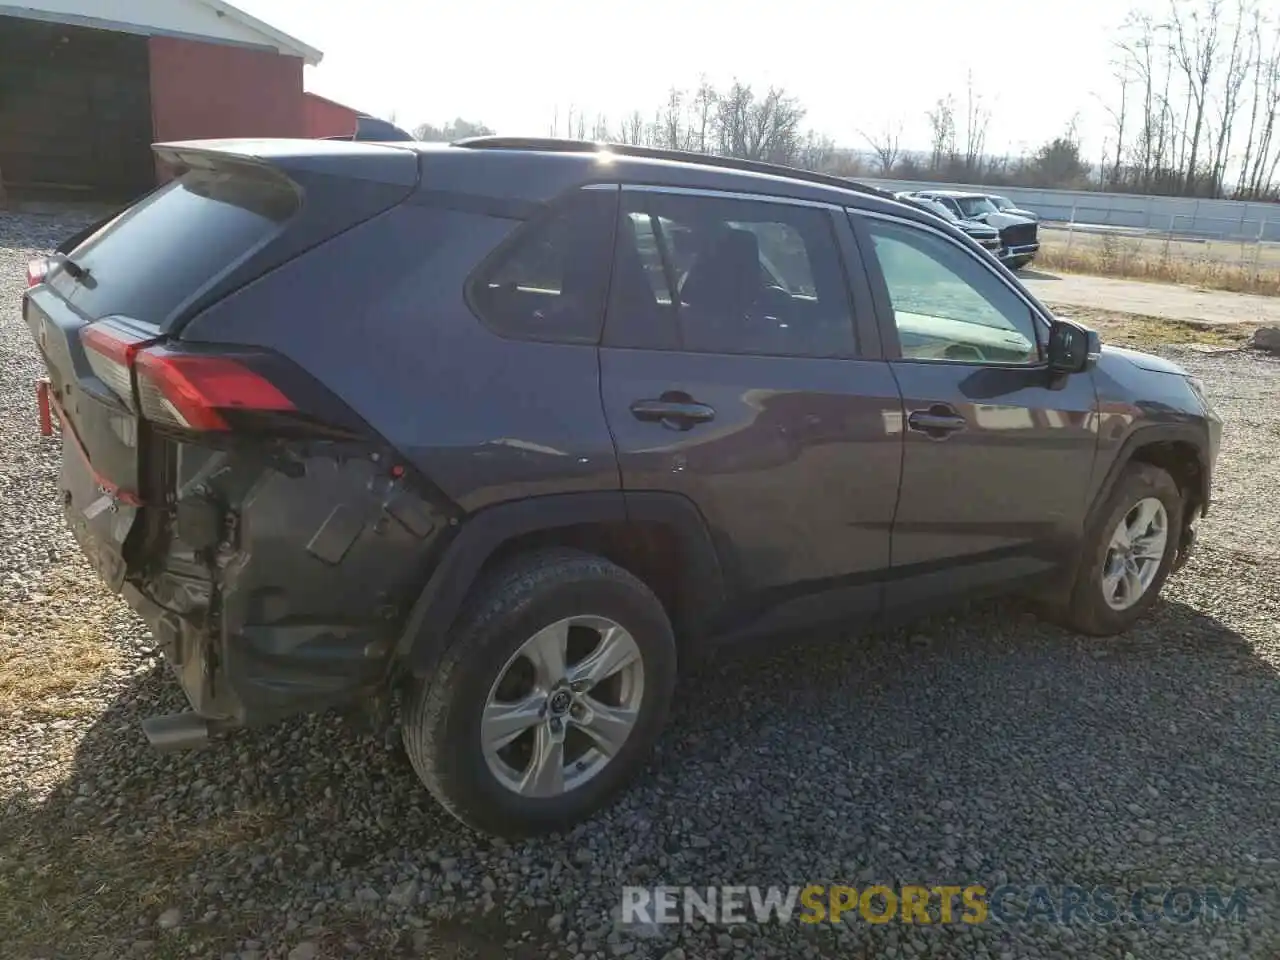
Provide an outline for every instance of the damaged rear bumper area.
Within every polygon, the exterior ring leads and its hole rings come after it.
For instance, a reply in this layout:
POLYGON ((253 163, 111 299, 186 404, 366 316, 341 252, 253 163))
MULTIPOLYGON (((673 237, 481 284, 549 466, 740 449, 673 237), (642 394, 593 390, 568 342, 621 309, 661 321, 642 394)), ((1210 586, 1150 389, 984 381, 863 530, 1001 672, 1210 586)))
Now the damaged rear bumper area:
POLYGON ((380 692, 387 682, 401 625, 432 564, 439 534, 448 527, 448 507, 428 501, 386 456, 339 449, 276 451, 219 451, 175 443, 172 463, 177 475, 177 498, 162 516, 139 516, 137 558, 120 589, 123 596, 148 624, 195 712, 155 718, 143 725, 150 741, 162 750, 196 746, 218 729, 266 724, 290 715, 349 704, 380 692))

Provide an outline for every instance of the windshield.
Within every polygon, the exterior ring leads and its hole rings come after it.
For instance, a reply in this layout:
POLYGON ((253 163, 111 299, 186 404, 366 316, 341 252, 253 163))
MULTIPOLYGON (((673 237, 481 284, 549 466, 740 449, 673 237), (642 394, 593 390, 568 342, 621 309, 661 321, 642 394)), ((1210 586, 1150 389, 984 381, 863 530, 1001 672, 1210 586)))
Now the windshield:
POLYGON ((925 198, 916 198, 916 202, 930 211, 946 220, 953 222, 958 220, 954 212, 945 205, 939 202, 925 198))
POLYGON ((988 198, 995 207, 1001 211, 1012 209, 1014 205, 1009 199, 997 196, 992 196, 988 198))
POLYGON ((988 199, 984 197, 956 197, 955 201, 959 206, 964 217, 969 218, 977 218, 992 213, 1000 212, 996 206, 988 199))

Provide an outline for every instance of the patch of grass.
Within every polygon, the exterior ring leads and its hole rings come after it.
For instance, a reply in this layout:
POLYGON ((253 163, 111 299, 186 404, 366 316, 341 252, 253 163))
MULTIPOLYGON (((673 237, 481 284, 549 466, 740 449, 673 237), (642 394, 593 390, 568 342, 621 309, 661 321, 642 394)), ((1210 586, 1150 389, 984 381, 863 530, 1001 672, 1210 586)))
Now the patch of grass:
POLYGON ((86 591, 84 583, 65 570, 53 569, 26 599, 0 604, 0 719, 20 710, 63 717, 77 713, 74 695, 95 683, 109 670, 122 664, 122 649, 108 639, 113 631, 111 602, 99 588, 86 591))
POLYGON ((1206 289, 1280 297, 1280 269, 1270 257, 1254 257, 1245 246, 1236 259, 1224 258, 1207 245, 1196 246, 1178 242, 1126 237, 1113 234, 1068 237, 1045 231, 1036 261, 1038 267, 1072 273, 1189 285, 1206 289))
POLYGON ((1243 346, 1249 339, 1254 326, 1241 324, 1212 324, 1049 303, 1049 307, 1057 314, 1077 321, 1098 331, 1105 343, 1142 348, 1172 345, 1236 348, 1243 346))
MULTIPOLYGON (((8 948, 14 956, 88 955, 118 948, 120 938, 131 936, 129 920, 154 917, 170 906, 185 905, 187 874, 198 864, 241 845, 263 843, 280 825, 271 818, 254 811, 235 811, 206 821, 138 835, 126 830, 68 829, 61 817, 43 816, 31 810, 25 815, 11 810, 6 818, 6 835, 0 839, 0 929, 5 930, 8 948)), ((204 925, 195 917, 185 916, 182 931, 165 933, 153 927, 144 934, 156 941, 152 955, 166 956, 166 948, 195 937, 225 947, 227 933, 220 924, 204 925)), ((239 935, 249 936, 255 917, 235 918, 244 923, 239 935)))

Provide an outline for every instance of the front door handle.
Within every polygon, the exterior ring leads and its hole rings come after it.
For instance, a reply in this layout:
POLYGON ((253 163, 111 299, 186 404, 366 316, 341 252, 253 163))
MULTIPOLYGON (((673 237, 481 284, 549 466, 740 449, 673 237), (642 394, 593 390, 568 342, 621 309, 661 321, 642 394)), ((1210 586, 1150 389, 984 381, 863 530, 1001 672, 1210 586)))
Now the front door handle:
POLYGON ((964 429, 968 422, 952 408, 943 404, 936 404, 925 410, 913 411, 907 418, 908 429, 924 433, 934 439, 943 439, 952 434, 964 429))
POLYGON ((642 399, 633 402, 629 408, 635 418, 644 422, 660 422, 673 429, 687 430, 696 424, 713 420, 715 415, 714 409, 708 405, 692 401, 680 401, 657 399, 642 399))

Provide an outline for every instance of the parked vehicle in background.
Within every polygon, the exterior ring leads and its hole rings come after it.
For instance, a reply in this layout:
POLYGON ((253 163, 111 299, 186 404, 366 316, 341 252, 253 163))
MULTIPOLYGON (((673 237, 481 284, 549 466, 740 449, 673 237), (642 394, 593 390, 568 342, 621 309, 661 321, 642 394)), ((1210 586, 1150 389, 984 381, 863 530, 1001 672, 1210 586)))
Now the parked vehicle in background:
POLYGON ((364 114, 356 114, 356 128, 350 135, 340 135, 325 137, 321 139, 335 141, 382 142, 400 142, 411 141, 415 139, 410 133, 387 121, 364 114))
POLYGON ((948 190, 924 190, 915 192, 917 196, 938 201, 949 208, 958 218, 979 220, 999 230, 1003 247, 1000 257, 1011 269, 1019 269, 1033 262, 1039 248, 1037 222, 1024 217, 999 211, 986 195, 968 192, 948 190))
POLYGON ((954 225, 876 189, 790 168, 637 147, 489 137, 449 144, 266 140, 158 145, 175 178, 65 251, 31 265, 21 311, 49 372, 37 397, 62 426, 60 504, 91 565, 147 622, 195 711, 147 719, 144 732, 160 748, 197 746, 215 731, 353 703, 374 708, 399 694, 405 751, 429 791, 456 817, 486 832, 514 835, 564 829, 592 813, 642 768, 664 724, 680 664, 697 647, 831 620, 851 629, 981 594, 1030 592, 1073 629, 1104 636, 1126 629, 1151 607, 1166 577, 1185 560, 1208 497, 1221 426, 1195 380, 1166 359, 1101 347, 1096 334, 1054 315, 954 225))
POLYGON ((952 208, 938 201, 920 196, 909 190, 894 194, 895 198, 913 204, 934 214, 953 224, 989 252, 998 257, 1004 249, 999 230, 979 220, 962 219, 957 216, 952 208))
POLYGON ((1021 216, 1034 221, 1039 222, 1039 218, 1038 214, 1024 208, 1017 207, 1010 199, 999 195, 993 195, 989 194, 985 196, 999 212, 1011 214, 1017 216, 1021 216))

